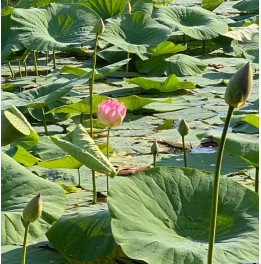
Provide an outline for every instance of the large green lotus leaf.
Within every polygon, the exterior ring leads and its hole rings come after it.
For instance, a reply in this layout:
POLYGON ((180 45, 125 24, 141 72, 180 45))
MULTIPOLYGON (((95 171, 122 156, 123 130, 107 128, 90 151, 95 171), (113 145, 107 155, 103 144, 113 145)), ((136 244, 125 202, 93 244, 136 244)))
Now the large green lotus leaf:
MULTIPOLYGON (((112 185, 109 195, 108 204, 112 219, 111 225, 114 239, 128 257, 144 261, 150 264, 160 264, 171 263, 180 264, 205 263, 207 258, 209 231, 214 175, 206 172, 190 168, 158 167, 141 172, 132 177, 121 179, 112 185)), ((216 236, 214 248, 214 263, 242 263, 258 261, 258 194, 228 179, 221 179, 220 184, 216 236)))
POLYGON ((240 11, 254 11, 259 10, 259 1, 257 0, 244 0, 239 2, 237 2, 234 6, 233 4, 233 8, 234 8, 240 11))
POLYGON ((31 50, 50 51, 58 51, 78 46, 88 39, 89 32, 92 30, 98 19, 98 16, 92 11, 84 6, 64 4, 52 4, 38 8, 32 8, 28 9, 16 8, 11 16, 11 27, 13 36, 15 36, 22 45, 31 50))
POLYGON ((148 52, 150 47, 154 47, 161 43, 169 38, 171 30, 165 26, 160 24, 154 20, 148 15, 141 12, 136 12, 132 14, 119 15, 117 18, 108 19, 106 25, 106 29, 100 37, 104 40, 131 53, 144 53, 148 52))
POLYGON ((48 4, 56 2, 57 3, 65 4, 69 4, 75 2, 72 0, 21 0, 14 6, 17 8, 28 8, 33 7, 35 8, 44 6, 48 4))
MULTIPOLYGON (((259 144, 258 140, 251 140, 243 137, 236 134, 228 133, 226 138, 225 149, 229 152, 235 155, 240 156, 254 164, 255 164, 257 168, 259 165, 259 144)), ((201 134, 197 135, 199 139, 206 138, 213 138, 216 142, 220 143, 221 139, 221 132, 219 131, 210 131, 212 132, 208 132, 201 134)))
POLYGON ((170 98, 163 101, 159 100, 152 99, 140 97, 136 95, 132 95, 130 96, 117 98, 118 103, 119 102, 123 102, 126 107, 128 111, 136 111, 141 109, 146 105, 150 104, 151 103, 171 103, 172 101, 172 99, 170 98))
POLYGON ((1 222, 2 244, 4 245, 8 244, 21 243, 23 242, 25 223, 26 223, 22 216, 23 209, 32 198, 39 193, 41 193, 43 202, 43 209, 42 216, 35 222, 30 225, 28 239, 28 243, 45 233, 50 228, 50 224, 52 224, 63 214, 65 207, 65 199, 64 190, 57 185, 49 181, 47 181, 37 176, 29 171, 14 160, 4 153, 2 153, 1 160, 1 168, 2 176, 1 187, 2 191, 1 208, 2 209, 1 222))
POLYGON ((99 148, 88 134, 84 128, 80 123, 73 131, 62 139, 55 137, 50 137, 53 142, 77 160, 87 167, 96 171, 107 174, 112 177, 116 176, 116 172, 112 165, 109 161, 104 155, 99 148))
POLYGON ((215 9, 225 1, 223 0, 203 0, 201 3, 201 7, 207 10, 212 11, 215 9))
POLYGON ((160 44, 156 47, 155 48, 151 48, 152 53, 148 53, 152 56, 156 56, 166 54, 171 54, 175 53, 186 50, 188 48, 180 44, 176 45, 173 42, 169 41, 164 41, 164 42, 160 44))
MULTIPOLYGON (((69 114, 76 113, 90 113, 90 98, 89 96, 85 98, 76 103, 74 103, 62 106, 54 109, 48 112, 49 113, 71 113, 69 114)), ((102 102, 102 100, 107 100, 108 98, 108 97, 100 95, 93 95, 93 113, 97 113, 98 109, 98 104, 102 102)))
POLYGON ((256 115, 251 114, 246 116, 242 119, 240 120, 243 121, 244 121, 258 128, 259 128, 259 117, 256 115))
POLYGON ((139 72, 144 73, 150 76, 161 76, 164 74, 168 76, 173 73, 177 76, 201 74, 201 71, 205 70, 206 66, 201 60, 187 55, 181 54, 177 54, 172 56, 164 55, 154 56, 147 60, 143 61, 136 61, 136 66, 139 72))
POLYGON ((194 89, 195 87, 194 83, 184 81, 184 82, 178 80, 175 74, 172 74, 163 82, 141 77, 138 77, 130 79, 126 79, 124 80, 130 83, 139 85, 142 88, 146 90, 150 90, 152 89, 156 90, 160 92, 172 92, 183 89, 194 89))
POLYGON ((155 7, 152 15, 156 20, 172 28, 173 31, 181 31, 185 34, 195 39, 202 40, 206 40, 215 38, 224 33, 228 31, 228 25, 224 22, 218 17, 213 13, 207 10, 200 8, 194 7, 162 6, 160 7, 155 7))
POLYGON ((38 162, 37 165, 41 167, 48 168, 62 168, 75 169, 79 169, 82 165, 83 164, 71 156, 65 156, 67 157, 63 157, 50 160, 46 161, 38 162))

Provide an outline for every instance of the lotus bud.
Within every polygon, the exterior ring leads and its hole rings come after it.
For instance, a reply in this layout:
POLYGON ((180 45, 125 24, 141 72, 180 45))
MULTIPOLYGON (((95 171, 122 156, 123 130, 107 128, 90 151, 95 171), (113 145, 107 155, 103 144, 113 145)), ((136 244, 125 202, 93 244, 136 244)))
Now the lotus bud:
POLYGON ((42 198, 41 194, 38 194, 27 204, 23 211, 23 218, 28 222, 33 222, 37 220, 40 216, 42 212, 42 198))
POLYGON ((154 141, 154 142, 151 148, 151 152, 153 155, 157 155, 159 152, 159 146, 157 142, 158 141, 154 141))
POLYGON ((125 5, 124 8, 124 12, 126 13, 130 13, 131 11, 131 5, 129 0, 125 5))
POLYGON ((103 21, 102 18, 100 18, 94 27, 94 32, 99 35, 103 33, 105 29, 105 26, 103 21))
POLYGON ((188 123, 183 119, 182 119, 179 125, 178 130, 178 131, 182 137, 187 135, 189 133, 190 129, 188 123))
POLYGON ((251 63, 249 62, 248 62, 239 69, 231 78, 227 86, 227 87, 225 95, 225 100, 227 104, 235 108, 238 108, 242 107, 245 103, 250 93, 252 88, 253 78, 251 63))

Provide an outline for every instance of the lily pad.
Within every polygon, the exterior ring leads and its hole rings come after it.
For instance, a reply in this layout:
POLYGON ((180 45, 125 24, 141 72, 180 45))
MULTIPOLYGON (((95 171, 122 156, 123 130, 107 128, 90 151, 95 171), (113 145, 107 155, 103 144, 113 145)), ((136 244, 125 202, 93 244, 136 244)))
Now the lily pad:
POLYGON ((148 52, 150 47, 154 47, 161 43, 169 38, 171 32, 169 28, 165 26, 160 24, 154 20, 148 15, 141 12, 136 12, 133 14, 129 14, 121 15, 116 18, 108 19, 106 25, 105 24, 106 29, 103 34, 101 34, 100 38, 114 45, 123 49, 128 52, 133 53, 144 53, 148 52))
POLYGON ((50 51, 56 51, 68 49, 79 45, 88 39, 88 35, 99 18, 94 12, 84 6, 72 4, 73 5, 65 4, 56 4, 52 3, 43 7, 26 9, 19 8, 15 8, 11 16, 11 28, 13 36, 17 38, 22 45, 31 50, 50 51))
MULTIPOLYGON (((158 263, 204 263, 207 258, 211 204, 214 176, 206 172, 190 168, 160 167, 141 172, 132 177, 119 180, 110 189, 108 204, 112 219, 112 232, 116 242, 122 249, 128 257, 144 261, 151 264, 158 263)), ((219 204, 217 222, 216 241, 214 247, 214 263, 235 263, 258 262, 258 194, 228 179, 220 179, 219 204)))
POLYGON ((228 27, 226 23, 213 13, 207 10, 201 9, 203 8, 193 7, 165 6, 155 7, 152 16, 158 21, 170 27, 174 31, 178 30, 191 37, 195 39, 202 40, 206 40, 215 38, 224 33, 228 31, 228 27))
POLYGON ((1 183, 2 187, 2 209, 1 222, 2 244, 4 245, 18 243, 22 243, 24 235, 25 221, 22 216, 23 209, 32 198, 39 193, 41 193, 43 202, 43 209, 42 216, 35 222, 31 224, 29 230, 28 241, 30 242, 45 233, 56 220, 63 214, 65 207, 65 195, 63 189, 56 184, 42 179, 29 171, 4 153, 2 153, 1 161, 2 181, 1 183))

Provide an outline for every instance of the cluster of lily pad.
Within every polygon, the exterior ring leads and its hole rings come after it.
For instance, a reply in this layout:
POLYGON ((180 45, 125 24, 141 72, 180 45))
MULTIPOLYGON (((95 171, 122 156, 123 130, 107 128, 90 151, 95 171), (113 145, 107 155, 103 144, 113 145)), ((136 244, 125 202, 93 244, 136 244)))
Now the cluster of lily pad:
MULTIPOLYGON (((182 137, 184 156, 184 168, 170 167, 157 167, 156 156, 160 151, 156 141, 151 149, 154 159, 154 168, 139 173, 129 178, 122 179, 113 184, 110 193, 108 177, 115 177, 117 172, 109 160, 109 134, 112 127, 121 124, 127 110, 134 112, 146 105, 158 101, 134 95, 116 99, 92 93, 95 79, 103 78, 126 64, 125 73, 128 77, 129 67, 135 67, 139 72, 154 76, 168 75, 167 79, 163 82, 146 79, 141 77, 126 79, 127 82, 137 84, 150 92, 154 89, 161 93, 196 88, 192 82, 179 81, 176 76, 191 75, 202 71, 207 67, 201 60, 184 54, 174 54, 187 50, 186 46, 168 40, 178 31, 182 32, 182 37, 189 37, 203 42, 202 46, 205 53, 205 41, 229 33, 227 24, 209 11, 198 8, 170 6, 155 6, 152 1, 135 0, 131 1, 120 1, 90 0, 72 4, 62 4, 57 1, 48 1, 41 7, 41 1, 35 1, 33 8, 28 8, 28 1, 22 0, 13 8, 6 8, 2 21, 9 26, 5 30, 9 36, 4 40, 2 59, 7 61, 14 78, 10 61, 18 59, 25 64, 30 52, 33 51, 35 74, 38 75, 37 60, 37 52, 53 53, 54 69, 57 62, 55 53, 75 48, 83 50, 85 45, 94 45, 92 68, 87 70, 69 66, 63 67, 59 73, 69 73, 74 76, 72 80, 62 79, 15 95, 3 101, 1 114, 2 144, 8 154, 8 145, 18 147, 24 155, 32 156, 27 150, 38 142, 39 136, 25 116, 26 111, 38 116, 43 123, 46 135, 49 135, 47 116, 51 114, 69 115, 73 113, 81 115, 79 124, 67 134, 51 136, 48 138, 66 153, 65 157, 38 163, 39 166, 54 168, 57 161, 78 170, 79 176, 78 187, 81 187, 80 167, 84 165, 92 170, 93 196, 93 203, 97 203, 95 176, 96 171, 107 175, 108 208, 94 213, 84 212, 62 215, 65 207, 65 196, 62 188, 31 173, 6 154, 2 152, 3 194, 2 232, 5 239, 3 244, 20 243, 24 239, 22 263, 25 263, 25 252, 27 233, 30 241, 45 233, 52 245, 72 263, 190 263, 203 262, 232 263, 258 261, 258 194, 227 179, 220 179, 220 169, 227 128, 234 108, 241 107, 245 102, 251 89, 251 67, 249 63, 239 70, 229 83, 225 99, 229 106, 228 115, 222 138, 217 140, 220 144, 216 174, 190 168, 186 158, 185 137, 189 131, 189 127, 185 120, 181 121, 178 131, 182 137), (77 85, 89 86, 90 95, 82 100, 76 102, 68 101, 67 95, 77 85), (96 126, 98 122, 108 127, 106 148, 105 152, 95 143, 96 126), (112 55, 118 59, 112 64, 96 69, 96 60, 99 37, 101 50, 97 54, 109 61, 112 55), (17 187, 21 192, 18 197, 13 198, 12 192, 17 187), (86 114, 88 114, 89 130, 84 127, 86 114), (35 199, 38 203, 35 210, 35 199), (195 26, 191 30, 191 23, 195 26), (38 193, 42 194, 33 198, 38 193), (97 120, 93 118, 97 114, 97 120), (13 105, 15 99, 17 104, 13 105)), ((256 168, 256 192, 258 192, 258 161, 245 152, 241 156, 256 168)), ((160 103, 169 103, 172 99, 166 99, 160 103)))

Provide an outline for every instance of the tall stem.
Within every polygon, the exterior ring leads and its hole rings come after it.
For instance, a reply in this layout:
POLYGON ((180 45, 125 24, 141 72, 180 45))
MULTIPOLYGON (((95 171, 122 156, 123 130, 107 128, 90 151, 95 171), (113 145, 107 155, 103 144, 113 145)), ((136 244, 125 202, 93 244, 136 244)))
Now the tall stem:
POLYGON ((21 64, 19 60, 18 62, 19 70, 19 74, 22 79, 22 77, 21 64))
POLYGON ((78 185, 75 187, 81 187, 81 181, 80 168, 76 169, 78 170, 78 185))
POLYGON ((33 53, 33 57, 34 61, 35 73, 37 77, 38 75, 37 62, 36 56, 36 52, 34 49, 33 53))
POLYGON ((97 198, 96 185, 95 172, 96 171, 92 170, 92 176, 93 190, 93 203, 96 204, 97 202, 97 198))
MULTIPOLYGON (((125 73, 125 77, 127 77, 128 73, 129 65, 129 61, 126 65, 125 73)), ((128 51, 127 53, 127 59, 131 58, 130 57, 130 53, 128 51)))
POLYGON ((204 39, 202 42, 202 49, 204 55, 206 52, 206 42, 204 39))
POLYGON ((81 112, 80 117, 80 122, 82 125, 83 119, 83 112, 81 112))
MULTIPOLYGON (((107 139, 107 159, 109 159, 109 136, 111 128, 109 127, 108 126, 107 139)), ((109 178, 108 173, 106 177, 107 177, 107 195, 109 191, 109 178)))
POLYGON ((53 57, 53 66, 54 64, 53 68, 56 69, 56 57, 55 52, 54 50, 52 55, 53 57))
POLYGON ((223 130, 219 147, 217 157, 214 182, 213 190, 212 203, 211 219, 210 228, 209 242, 208 255, 208 264, 212 264, 213 262, 213 249, 215 240, 216 226, 217 215, 218 205, 218 198, 219 188, 220 174, 223 155, 226 138, 226 136, 231 119, 234 108, 235 107, 229 106, 226 119, 223 130))
POLYGON ((185 45, 186 44, 185 39, 185 34, 183 34, 183 44, 185 45))
POLYGON ((27 238, 29 227, 30 222, 26 222, 25 231, 23 245, 22 255, 21 264, 25 264, 26 254, 26 246, 27 238))
POLYGON ((15 76, 13 69, 12 69, 10 61, 6 62, 8 63, 8 66, 11 73, 11 78, 14 78, 15 76))
POLYGON ((50 51, 46 51, 46 66, 48 66, 49 52, 50 51))
POLYGON ((90 81, 90 130, 91 136, 93 139, 93 86, 95 74, 96 60, 96 56, 98 40, 98 34, 96 34, 95 44, 94 47, 93 64, 92 73, 90 81))
POLYGON ((27 78, 27 67, 26 60, 25 58, 24 63, 25 75, 27 78))
POLYGON ((48 133, 46 121, 44 110, 43 106, 41 109, 42 114, 43 122, 45 133, 48 137, 48 133))
POLYGON ((157 154, 153 154, 153 166, 156 167, 156 160, 157 154))
POLYGON ((187 167, 186 151, 185 144, 185 138, 186 137, 182 136, 183 151, 184 157, 184 166, 187 167))
POLYGON ((259 190, 259 167, 256 167, 255 180, 255 192, 257 192, 258 194, 259 190))

